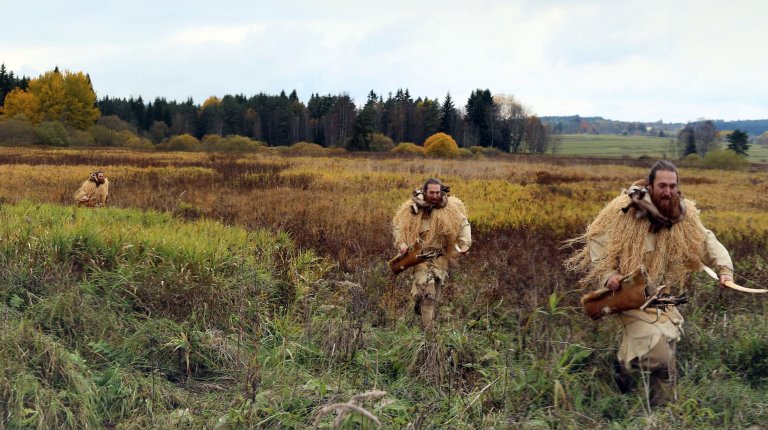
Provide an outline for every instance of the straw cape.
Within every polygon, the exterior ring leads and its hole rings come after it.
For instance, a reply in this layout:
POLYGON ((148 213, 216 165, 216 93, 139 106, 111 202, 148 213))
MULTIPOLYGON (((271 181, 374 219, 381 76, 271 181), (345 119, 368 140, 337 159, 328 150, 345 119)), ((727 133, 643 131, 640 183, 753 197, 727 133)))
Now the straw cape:
POLYGON ((109 191, 109 180, 104 177, 104 183, 100 184, 97 183, 93 173, 90 178, 83 183, 73 196, 75 201, 78 205, 91 206, 105 205, 106 203, 109 191))
MULTIPOLYGON (((455 197, 449 196, 444 207, 432 209, 429 216, 429 229, 421 237, 424 249, 435 249, 449 252, 453 251, 457 235, 466 221, 467 211, 462 201, 455 197)), ((414 211, 413 201, 409 199, 401 205, 393 219, 392 223, 395 247, 402 243, 412 245, 419 239, 422 228, 422 216, 426 209, 420 208, 414 211)))
POLYGON ((685 199, 685 216, 669 228, 664 228, 653 234, 649 233, 650 223, 647 218, 635 216, 635 207, 625 213, 621 210, 631 203, 630 197, 624 192, 606 206, 589 226, 584 234, 567 242, 576 249, 565 263, 567 269, 586 271, 585 275, 580 282, 583 287, 598 284, 606 273, 617 272, 623 274, 630 273, 641 265, 645 265, 649 281, 654 285, 682 283, 688 274, 699 269, 704 251, 705 229, 699 218, 699 211, 695 206, 695 202, 685 199), (602 246, 604 258, 592 262, 591 256, 599 253, 592 247, 602 246), (655 236, 655 243, 648 244, 649 237, 655 236))

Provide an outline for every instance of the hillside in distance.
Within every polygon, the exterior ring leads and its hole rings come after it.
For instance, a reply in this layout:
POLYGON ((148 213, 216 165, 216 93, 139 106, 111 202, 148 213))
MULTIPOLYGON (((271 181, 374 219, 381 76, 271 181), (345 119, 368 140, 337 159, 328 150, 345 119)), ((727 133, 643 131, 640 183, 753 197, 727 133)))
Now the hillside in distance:
MULTIPOLYGON (((569 116, 541 116, 541 121, 545 124, 549 124, 555 132, 565 134, 581 133, 624 134, 634 134, 638 132, 663 137, 675 134, 684 127, 685 123, 666 123, 661 120, 654 122, 639 122, 612 120, 597 116, 587 117, 576 115, 569 116)), ((718 119, 712 121, 718 130, 732 130, 739 129, 745 131, 752 137, 758 136, 768 130, 768 119, 726 121, 718 119)))

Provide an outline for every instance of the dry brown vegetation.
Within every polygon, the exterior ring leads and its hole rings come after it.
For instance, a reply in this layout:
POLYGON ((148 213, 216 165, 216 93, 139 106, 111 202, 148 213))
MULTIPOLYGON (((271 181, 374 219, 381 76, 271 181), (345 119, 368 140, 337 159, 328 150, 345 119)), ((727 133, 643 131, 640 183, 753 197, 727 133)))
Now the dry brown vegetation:
MULTIPOLYGON (((396 207, 428 176, 438 176, 452 186, 452 193, 466 202, 477 243, 463 266, 466 274, 482 281, 481 290, 491 292, 494 299, 505 295, 515 304, 535 286, 540 298, 548 295, 554 288, 567 289, 574 287, 560 266, 566 251, 560 250, 561 241, 578 233, 599 208, 621 189, 646 173, 647 166, 590 165, 589 160, 550 163, 541 158, 450 160, 338 156, 324 157, 288 156, 261 154, 232 156, 195 153, 145 153, 122 150, 56 150, 0 148, 0 174, 4 179, 0 187, 0 198, 7 203, 27 199, 38 202, 69 204, 75 189, 96 167, 106 170, 111 182, 110 206, 169 211, 185 219, 212 218, 228 224, 287 231, 304 248, 313 248, 336 261, 341 272, 354 272, 378 265, 392 253, 389 223, 396 207)), ((703 220, 731 247, 746 254, 766 242, 768 227, 768 198, 768 174, 682 170, 683 190, 703 209, 703 220)))
MULTIPOLYGON (((373 388, 368 375, 398 375, 398 369, 379 369, 379 351, 390 350, 389 364, 409 361, 414 368, 434 351, 439 361, 437 375, 424 375, 424 369, 407 369, 415 382, 433 377, 449 392, 439 403, 445 419, 475 424, 507 422, 540 417, 550 423, 588 423, 592 418, 582 416, 583 407, 618 407, 623 418, 638 412, 619 399, 614 406, 601 399, 606 378, 583 369, 608 367, 611 353, 606 340, 615 335, 609 325, 595 325, 573 309, 579 295, 573 274, 565 273, 561 263, 570 250, 561 248, 564 240, 578 234, 606 202, 646 172, 651 160, 633 161, 634 165, 615 165, 579 160, 526 157, 495 159, 442 160, 374 155, 290 155, 271 152, 234 156, 197 153, 146 153, 121 150, 69 150, 0 148, 0 202, 13 204, 23 200, 72 205, 72 194, 93 169, 104 169, 111 182, 110 207, 163 210, 184 221, 208 218, 254 230, 286 231, 301 249, 314 249, 324 261, 284 261, 276 266, 289 280, 297 302, 282 301, 301 334, 264 335, 258 342, 269 345, 279 367, 286 359, 292 349, 285 339, 300 339, 328 361, 330 373, 357 360, 350 384, 361 391, 373 388), (392 328, 411 316, 405 279, 390 279, 384 264, 394 251, 389 223, 396 207, 429 176, 441 177, 467 205, 475 243, 470 253, 451 274, 440 319, 447 329, 435 345, 394 330, 373 333, 378 328, 392 328), (585 380, 600 382, 582 391, 577 385, 585 380), (452 404, 471 393, 474 401, 452 404), (302 263, 313 269, 301 271, 302 263), (493 373, 503 368, 506 375, 493 373)), ((682 190, 699 204, 705 222, 732 251, 740 282, 748 286, 768 285, 768 272, 762 252, 768 242, 768 172, 727 172, 682 168, 682 190)), ((692 309, 706 309, 713 314, 696 313, 687 349, 698 354, 720 345, 708 334, 718 330, 733 340, 752 320, 727 321, 717 312, 733 307, 740 314, 760 314, 766 307, 760 300, 715 291, 704 281, 694 279, 694 286, 706 286, 692 299, 692 309)), ((190 309, 159 301, 174 292, 148 290, 153 296, 140 297, 144 306, 193 314, 208 303, 190 303, 190 309)), ((717 423, 734 422, 731 416, 706 421, 694 411, 677 411, 674 416, 717 423)), ((273 364, 265 361, 246 368, 254 380, 273 364)), ((699 363, 683 350, 680 364, 694 374, 699 363)), ((687 392, 714 404, 713 395, 688 385, 687 392)), ((431 419, 422 412, 401 412, 413 423, 431 419)), ((418 402, 418 396, 395 386, 385 390, 418 402)), ((750 340, 743 344, 762 349, 762 339, 750 340)), ((734 362, 749 362, 752 358, 735 354, 734 362)), ((258 318, 281 320, 269 311, 258 318)), ((189 357, 180 357, 189 376, 189 357)), ((254 381, 252 392, 264 393, 254 381)), ((220 303, 237 302, 223 295, 220 303)), ((610 420, 609 411, 597 418, 610 420)))

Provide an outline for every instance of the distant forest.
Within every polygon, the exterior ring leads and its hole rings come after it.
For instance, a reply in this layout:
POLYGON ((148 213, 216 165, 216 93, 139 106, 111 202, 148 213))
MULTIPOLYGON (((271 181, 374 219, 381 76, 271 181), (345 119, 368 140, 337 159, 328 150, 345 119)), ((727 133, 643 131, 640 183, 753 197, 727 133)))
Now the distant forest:
MULTIPOLYGON (((296 91, 274 95, 262 93, 250 96, 241 94, 210 97, 198 106, 191 98, 181 102, 159 98, 147 103, 141 98, 116 98, 105 96, 93 101, 100 114, 97 124, 118 130, 127 123, 137 133, 157 144, 179 135, 190 135, 198 139, 213 135, 224 136, 239 135, 274 146, 291 145, 300 142, 311 142, 326 147, 339 147, 351 150, 387 150, 395 144, 406 142, 420 144, 433 134, 443 132, 453 137, 460 147, 483 146, 509 152, 546 152, 550 133, 536 116, 528 113, 514 97, 501 94, 494 95, 487 89, 476 89, 460 107, 449 93, 441 100, 411 96, 408 89, 399 89, 393 94, 381 95, 371 91, 364 102, 356 103, 347 94, 331 95, 311 94, 306 104, 300 100, 296 91)), ((55 112, 67 112, 66 97, 41 103, 29 103, 32 95, 15 92, 12 115, 30 114, 25 117, 60 119, 31 106, 63 105, 55 112)), ((34 83, 35 79, 17 78, 2 65, 0 69, 0 95, 5 104, 15 88, 22 90, 34 83)), ((55 85, 57 69, 38 78, 47 80, 44 85, 55 85)), ((3 118, 12 116, 6 107, 3 118)), ((40 95, 48 98, 51 90, 40 95)), ((90 76, 86 82, 90 88, 90 76)))
MULTIPOLYGON (((346 94, 311 94, 305 104, 295 91, 274 95, 262 93, 250 96, 239 94, 208 98, 201 104, 196 104, 191 98, 180 102, 159 97, 147 103, 141 98, 117 98, 106 96, 94 100, 100 114, 97 123, 112 128, 117 120, 156 144, 166 141, 171 137, 188 134, 200 139, 208 135, 228 136, 238 135, 264 142, 271 146, 291 145, 298 142, 313 142, 325 147, 341 147, 351 150, 387 150, 386 146, 404 142, 420 144, 433 133, 444 132, 453 137, 460 147, 482 146, 495 148, 503 151, 540 153, 546 151, 554 135, 577 133, 619 134, 675 137, 685 124, 625 122, 609 120, 598 117, 565 116, 540 118, 529 112, 511 95, 493 94, 487 89, 476 89, 462 105, 448 94, 442 100, 418 97, 414 99, 408 89, 398 89, 395 93, 381 94, 371 91, 363 102, 355 102, 346 94)), ((0 108, 4 105, 7 95, 16 89, 26 90, 33 79, 16 75, 2 64, 0 68, 0 108)), ((733 121, 713 121, 718 129, 741 129, 756 137, 768 129, 768 120, 733 121)))

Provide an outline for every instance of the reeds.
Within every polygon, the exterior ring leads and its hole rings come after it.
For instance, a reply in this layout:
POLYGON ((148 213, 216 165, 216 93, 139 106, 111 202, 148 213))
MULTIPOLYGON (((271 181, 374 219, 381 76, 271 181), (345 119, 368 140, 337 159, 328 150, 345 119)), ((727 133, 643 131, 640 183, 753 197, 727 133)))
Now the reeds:
MULTIPOLYGON (((611 369, 618 328, 609 322, 596 324, 580 314, 573 276, 563 271, 561 241, 576 234, 618 190, 644 174, 644 167, 565 165, 534 159, 431 160, 381 157, 253 154, 237 158, 203 154, 17 149, 1 148, 0 183, 0 332, 0 428, 307 428, 325 406, 347 403, 356 393, 387 391, 387 401, 360 404, 387 428, 514 428, 577 427, 612 428, 742 427, 766 421, 766 303, 760 299, 720 290, 695 275, 689 282, 693 295, 679 356, 681 372, 680 401, 663 410, 644 412, 641 393, 620 397, 612 387, 611 369), (406 275, 391 279, 383 262, 393 251, 388 223, 396 207, 428 176, 441 176, 468 206, 476 245, 452 272, 443 290, 436 334, 426 338, 414 321, 406 275), (97 167, 105 168, 113 185, 110 209, 77 209, 69 203, 72 191, 97 167)), ((753 194, 768 182, 764 172, 713 173, 687 169, 681 172, 685 194, 697 200, 705 222, 732 249, 740 283, 763 286, 768 280, 768 265, 762 251, 767 239, 764 201, 753 194)), ((335 425, 330 418, 317 421, 318 427, 372 428, 371 419, 347 412, 335 425)))

